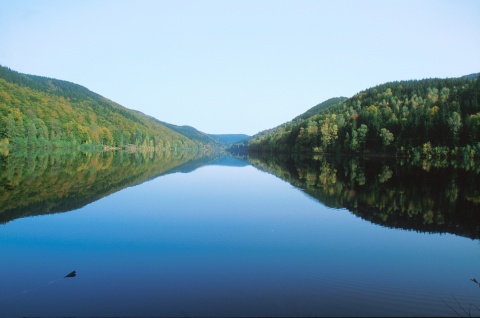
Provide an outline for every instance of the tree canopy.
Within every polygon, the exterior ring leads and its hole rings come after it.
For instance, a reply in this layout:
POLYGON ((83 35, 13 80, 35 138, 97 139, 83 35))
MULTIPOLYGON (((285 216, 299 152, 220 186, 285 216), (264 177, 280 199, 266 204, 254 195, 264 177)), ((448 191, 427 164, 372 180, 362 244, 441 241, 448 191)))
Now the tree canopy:
POLYGON ((167 149, 204 147, 208 144, 201 140, 193 139, 173 130, 160 121, 136 111, 124 107, 95 93, 80 85, 64 81, 37 76, 22 74, 4 67, 0 66, 0 149, 11 148, 38 148, 92 146, 127 147, 167 149))
POLYGON ((301 116, 274 129, 258 134, 251 139, 249 145, 249 152, 264 152, 325 153, 329 152, 344 153, 363 153, 415 154, 430 156, 443 156, 462 153, 471 156, 480 156, 480 80, 478 76, 448 79, 431 79, 391 82, 365 90, 348 99, 330 104, 309 117, 301 116))

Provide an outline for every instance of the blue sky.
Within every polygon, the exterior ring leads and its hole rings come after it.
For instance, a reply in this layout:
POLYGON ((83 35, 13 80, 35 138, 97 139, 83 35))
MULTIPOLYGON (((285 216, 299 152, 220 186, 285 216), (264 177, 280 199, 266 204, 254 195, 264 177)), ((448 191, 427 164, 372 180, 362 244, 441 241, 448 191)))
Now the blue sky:
POLYGON ((239 133, 254 134, 287 121, 328 98, 339 96, 349 97, 364 89, 389 81, 441 77, 456 77, 480 71, 480 1, 475 0, 339 1, 274 0, 206 1, 202 0, 148 1, 96 0, 68 1, 16 0, 0 2, 0 64, 23 73, 39 75, 75 82, 125 106, 177 125, 190 125, 209 133, 239 133))

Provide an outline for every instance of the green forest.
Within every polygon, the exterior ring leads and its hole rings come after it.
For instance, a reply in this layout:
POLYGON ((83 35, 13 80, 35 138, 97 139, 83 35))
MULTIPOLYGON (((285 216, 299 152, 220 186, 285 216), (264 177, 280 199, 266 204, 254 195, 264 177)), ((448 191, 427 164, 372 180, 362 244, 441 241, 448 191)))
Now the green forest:
POLYGON ((84 87, 73 83, 44 77, 22 74, 0 65, 0 153, 6 154, 10 149, 27 148, 93 148, 97 147, 136 148, 153 148, 162 150, 202 148, 210 145, 203 140, 190 138, 171 129, 161 122, 140 112, 128 109, 91 91, 84 87))
POLYGON ((365 90, 348 99, 341 98, 331 99, 315 107, 291 121, 272 129, 257 134, 248 142, 248 152, 281 153, 333 153, 356 154, 385 154, 405 156, 433 157, 466 156, 471 158, 480 157, 480 80, 477 73, 463 78, 441 79, 431 79, 391 82, 365 90))

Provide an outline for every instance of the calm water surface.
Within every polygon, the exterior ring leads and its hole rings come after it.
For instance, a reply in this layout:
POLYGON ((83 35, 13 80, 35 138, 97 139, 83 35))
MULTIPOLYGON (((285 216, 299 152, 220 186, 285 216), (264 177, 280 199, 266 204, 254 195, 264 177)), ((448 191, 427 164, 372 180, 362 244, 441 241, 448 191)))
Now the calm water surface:
POLYGON ((289 183, 239 160, 230 158, 213 164, 176 172, 163 173, 146 182, 117 191, 108 191, 102 198, 69 212, 14 219, 0 225, 0 316, 320 316, 452 316, 480 315, 480 288, 470 278, 480 279, 480 245, 478 240, 446 233, 432 234, 383 227, 365 220, 344 209, 329 208, 289 183), (78 274, 73 278, 62 278, 74 269, 78 274))

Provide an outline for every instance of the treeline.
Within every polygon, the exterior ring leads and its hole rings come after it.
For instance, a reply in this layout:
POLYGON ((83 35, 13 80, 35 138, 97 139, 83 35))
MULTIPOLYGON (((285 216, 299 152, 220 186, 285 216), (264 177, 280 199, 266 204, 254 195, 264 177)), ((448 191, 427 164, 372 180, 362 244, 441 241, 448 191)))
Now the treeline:
POLYGON ((434 157, 443 157, 451 155, 474 157, 480 156, 480 80, 478 76, 474 79, 467 78, 445 79, 430 79, 410 81, 391 82, 365 90, 348 99, 326 108, 322 108, 319 113, 307 118, 301 117, 253 137, 249 144, 249 152, 342 153, 382 153, 434 157))
POLYGON ((164 149, 189 148, 206 147, 205 143, 197 140, 193 140, 174 131, 152 118, 141 113, 128 109, 105 98, 77 84, 43 77, 22 74, 0 66, 0 151, 10 148, 76 148, 81 146, 85 147, 134 147, 164 149))
POLYGON ((320 155, 303 157, 286 155, 250 155, 249 160, 255 167, 278 176, 328 207, 348 209, 352 213, 373 223, 388 227, 432 233, 450 233, 476 239, 480 238, 480 166, 478 162, 451 161, 447 163, 432 159, 419 160, 404 158, 378 158, 354 156, 328 156, 320 155))

